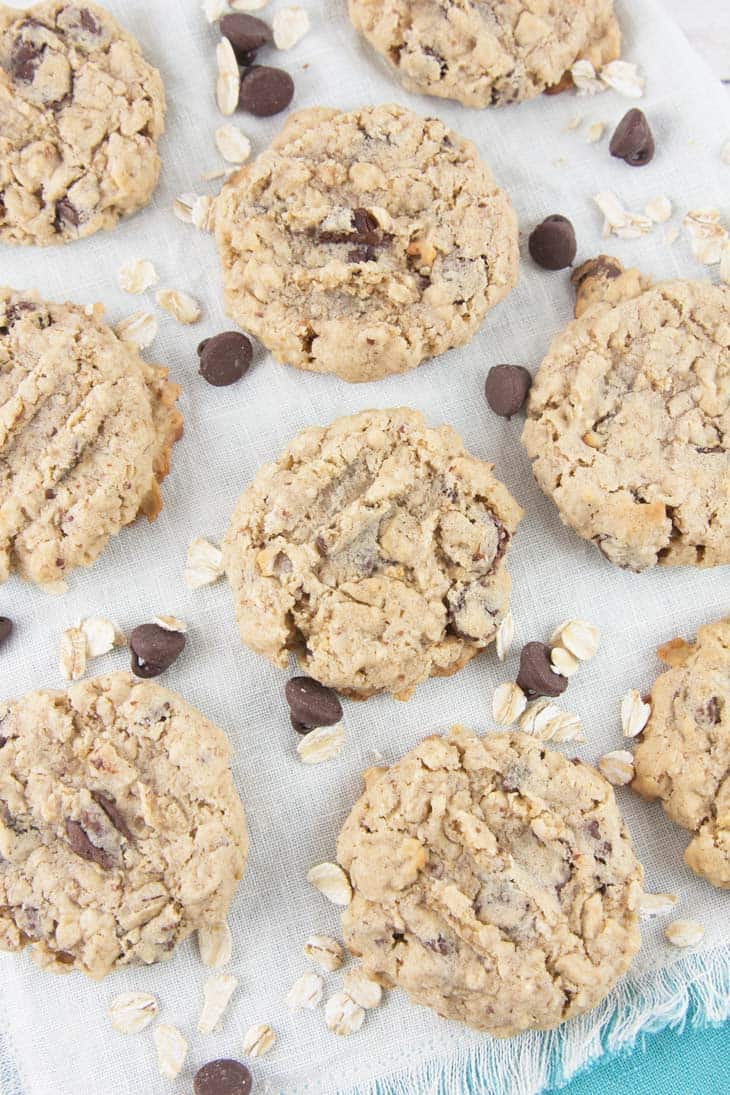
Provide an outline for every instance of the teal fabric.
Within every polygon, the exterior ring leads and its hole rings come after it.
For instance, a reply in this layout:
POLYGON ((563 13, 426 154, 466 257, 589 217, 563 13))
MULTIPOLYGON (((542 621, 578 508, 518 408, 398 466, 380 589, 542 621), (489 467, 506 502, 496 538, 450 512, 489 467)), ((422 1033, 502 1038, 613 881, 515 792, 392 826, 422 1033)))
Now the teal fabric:
POLYGON ((698 1029, 688 1026, 680 1033, 668 1027, 656 1034, 643 1036, 630 1054, 599 1061, 560 1090, 561 1095, 724 1095, 730 1091, 730 1022, 720 1026, 698 1029))

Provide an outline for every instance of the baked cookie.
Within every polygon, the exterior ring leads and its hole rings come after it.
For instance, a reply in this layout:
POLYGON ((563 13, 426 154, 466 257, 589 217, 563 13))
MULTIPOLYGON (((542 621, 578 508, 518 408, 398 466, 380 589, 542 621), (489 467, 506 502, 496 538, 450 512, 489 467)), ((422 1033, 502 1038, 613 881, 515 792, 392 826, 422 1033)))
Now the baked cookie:
POLYGON ((393 67, 407 90, 457 100, 469 107, 499 105, 529 99, 558 85, 571 86, 563 77, 577 59, 588 59, 598 68, 620 55, 620 30, 613 11, 613 0, 484 0, 478 4, 470 0, 348 0, 352 24, 393 67))
POLYGON ((181 434, 183 421, 175 406, 179 388, 167 380, 167 369, 145 363, 132 344, 121 341, 101 320, 104 311, 100 305, 85 309, 72 304, 43 303, 33 294, 0 289, 0 582, 13 571, 28 580, 53 588, 76 566, 92 564, 109 540, 141 513, 153 521, 162 507, 159 483, 169 471, 171 447, 181 434))
POLYGON ((243 643, 285 669, 293 651, 308 674, 345 695, 361 699, 386 690, 405 700, 426 677, 453 674, 493 640, 507 606, 511 583, 505 567, 505 554, 523 511, 492 473, 492 466, 468 454, 458 436, 450 427, 428 428, 420 412, 403 409, 366 411, 300 433, 275 463, 264 465, 238 502, 222 547, 243 643))
POLYGON ((137 42, 103 9, 94 4, 49 0, 24 11, 0 6, 0 242, 47 245, 88 236, 146 205, 157 184, 160 167, 157 144, 164 129, 165 99, 160 74, 144 58, 137 42))
POLYGON ((293 114, 269 149, 231 178, 216 204, 216 232, 223 270, 228 315, 262 341, 278 360, 306 370, 335 374, 349 381, 365 381, 404 371, 473 337, 485 314, 516 285, 518 269, 517 223, 510 203, 471 144, 434 118, 423 118, 397 105, 365 107, 348 113, 318 107, 293 114))
POLYGON ((38 964, 57 973, 77 969, 98 980, 117 967, 163 960, 194 931, 224 920, 245 864, 248 842, 244 812, 230 772, 230 748, 225 735, 175 693, 122 672, 74 684, 67 692, 38 691, 2 705, 0 715, 0 949, 17 952, 29 945, 38 964))
POLYGON ((578 286, 577 317, 553 342, 532 385, 523 440, 540 487, 556 503, 562 520, 584 538, 595 542, 610 561, 637 572, 657 564, 711 566, 730 563, 730 455, 726 444, 730 431, 730 287, 703 281, 670 281, 651 286, 636 270, 624 271, 618 261, 602 255, 577 270, 572 277, 578 286))
POLYGON ((670 668, 657 679, 651 691, 651 714, 634 758, 636 776, 631 786, 647 799, 660 799, 668 818, 695 834, 683 857, 693 871, 718 887, 730 890, 730 616, 699 629, 694 645, 678 638, 659 648, 658 655, 670 668))
POLYGON ((441 1015, 504 1038, 528 1029, 548 1029, 597 1005, 629 966, 639 946, 638 911, 643 875, 610 786, 593 768, 567 758, 525 734, 492 733, 482 738, 458 726, 446 737, 429 737, 390 768, 366 772, 366 790, 344 824, 337 846, 338 861, 349 873, 354 895, 343 916, 344 940, 352 953, 359 956, 368 975, 384 985, 404 987, 413 1002, 429 1007, 441 1015))

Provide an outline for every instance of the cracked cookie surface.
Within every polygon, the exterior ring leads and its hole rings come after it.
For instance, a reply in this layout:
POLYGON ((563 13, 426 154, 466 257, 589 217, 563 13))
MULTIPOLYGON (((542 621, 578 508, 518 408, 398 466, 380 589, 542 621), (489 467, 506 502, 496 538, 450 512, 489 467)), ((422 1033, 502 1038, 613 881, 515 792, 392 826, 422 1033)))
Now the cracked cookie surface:
POLYGON ((137 43, 98 5, 51 1, 23 11, 0 6, 0 241, 19 244, 54 244, 88 236, 117 222, 147 204, 157 184, 160 167, 157 145, 164 128, 165 100, 160 73, 145 60, 137 43))
POLYGON ((67 692, 36 691, 0 707, 0 949, 16 952, 29 945, 38 964, 57 973, 77 969, 98 980, 117 967, 163 960, 197 928, 224 920, 245 863, 248 843, 244 812, 230 772, 230 748, 225 735, 175 693, 122 672, 74 684, 67 692))
POLYGON ((657 679, 651 690, 651 715, 635 753, 635 778, 631 786, 647 799, 660 799, 665 812, 672 821, 695 834, 685 852, 685 860, 691 869, 717 887, 730 889, 730 616, 699 629, 694 645, 677 638, 659 649, 659 657, 671 667, 657 679))
POLYGON ((469 107, 485 107, 528 99, 556 86, 577 59, 590 60, 597 68, 620 55, 620 32, 611 0, 468 0, 348 0, 352 23, 390 64, 408 90, 457 100, 469 107))
POLYGON ((492 466, 468 454, 458 436, 450 427, 428 428, 420 412, 403 409, 367 411, 301 432, 275 463, 264 465, 238 502, 223 544, 225 568, 232 588, 242 642, 284 669, 293 651, 309 675, 344 694, 362 698, 385 690, 405 699, 427 676, 453 674, 493 640, 507 608, 511 582, 504 565, 507 548, 523 511, 492 473, 492 466))
POLYGON ((555 338, 531 388, 523 439, 539 485, 558 507, 562 520, 584 538, 595 542, 610 561, 637 572, 656 564, 710 566, 730 563, 730 287, 703 281, 670 281, 649 287, 636 271, 621 272, 621 265, 602 255, 600 269, 578 281, 578 318, 555 338), (608 295, 608 302, 593 295, 592 288, 608 295))
POLYGON ((343 915, 344 940, 370 976, 385 985, 403 987, 414 1002, 434 1009, 439 1015, 503 1037, 528 1029, 547 1029, 598 1004, 630 964, 639 946, 638 905, 642 890, 642 871, 608 783, 591 767, 570 760, 527 735, 492 732, 481 738, 458 726, 445 737, 429 737, 390 768, 367 771, 365 792, 346 820, 337 842, 338 861, 349 874, 355 896, 343 915))
POLYGON ((169 471, 171 445, 181 435, 182 419, 175 405, 180 389, 167 380, 167 369, 144 362, 134 346, 119 339, 101 320, 103 308, 40 302, 35 295, 0 288, 0 582, 15 571, 23 578, 52 588, 76 566, 92 564, 111 537, 142 514, 153 520, 162 506, 159 483, 169 471))
POLYGON ((365 381, 404 371, 473 337, 484 316, 516 285, 518 269, 517 223, 511 204, 471 145, 435 118, 423 118, 397 105, 366 107, 347 113, 317 107, 292 114, 272 146, 234 176, 216 202, 216 235, 223 268, 227 312, 239 325, 256 336, 281 361, 306 370, 335 374, 349 381, 365 381))

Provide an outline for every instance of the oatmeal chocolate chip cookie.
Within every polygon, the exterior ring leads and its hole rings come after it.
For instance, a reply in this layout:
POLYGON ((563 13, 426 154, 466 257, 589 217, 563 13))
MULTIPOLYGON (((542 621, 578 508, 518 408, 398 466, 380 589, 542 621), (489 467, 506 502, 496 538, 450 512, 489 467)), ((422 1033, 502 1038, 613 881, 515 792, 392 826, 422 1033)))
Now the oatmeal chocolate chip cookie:
POLYGON ((453 674, 492 641, 507 609, 511 582, 504 565, 507 548, 523 511, 492 473, 491 465, 469 455, 450 427, 428 428, 419 412, 407 409, 365 411, 300 433, 275 463, 264 465, 237 503, 223 546, 225 567, 231 584, 242 641, 284 669, 293 651, 308 675, 342 693, 360 699, 386 690, 405 700, 426 677, 453 674))
POLYGON ((49 587, 62 580, 75 566, 92 564, 111 537, 142 514, 153 520, 161 508, 160 482, 169 471, 171 445, 181 435, 182 419, 175 406, 180 389, 167 380, 167 369, 143 362, 134 346, 119 339, 101 320, 102 306, 86 309, 70 304, 42 303, 34 295, 0 288, 0 582, 14 570, 23 578, 49 587))
POLYGON ((355 27, 391 65, 409 90, 457 100, 469 107, 499 105, 529 99, 558 85, 571 86, 563 77, 577 59, 587 59, 598 67, 618 57, 620 49, 620 30, 613 11, 613 0, 487 0, 478 4, 468 0, 349 0, 350 17, 355 27))
POLYGON ((73 240, 113 226, 120 219, 147 204, 157 184, 160 166, 157 144, 164 129, 165 98, 160 73, 145 60, 136 41, 121 29, 105 10, 92 3, 72 3, 50 0, 23 12, 0 5, 0 242, 45 245, 73 240))
POLYGON ((367 381, 411 369, 424 360, 470 340, 485 315, 516 284, 518 269, 517 225, 511 204, 477 154, 475 147, 434 118, 424 118, 396 105, 363 108, 349 113, 317 108, 294 113, 270 148, 233 177, 216 202, 216 234, 223 267, 227 311, 237 323, 260 339, 280 361, 311 371, 333 373, 349 381, 367 381))
POLYGON ((429 737, 389 769, 366 772, 366 791, 347 818, 338 841, 338 860, 349 874, 355 896, 343 915, 344 940, 352 953, 361 957, 367 975, 384 985, 404 987, 413 1002, 433 1008, 438 1014, 504 1038, 530 1028, 548 1029, 597 1005, 628 967, 639 946, 638 910, 643 875, 609 784, 592 768, 544 747, 542 743, 524 734, 493 733, 481 738, 458 726, 446 737, 429 737))
POLYGON ((65 692, 36 691, 0 707, 0 949, 16 952, 29 945, 38 964, 57 973, 77 969, 96 979, 123 965, 162 961, 196 929, 224 920, 245 863, 248 842, 244 812, 231 776, 229 744, 224 734, 177 695, 150 681, 141 682, 122 672, 78 683, 65 692))
POLYGON ((562 520, 584 538, 594 541, 610 561, 637 572, 656 564, 710 566, 730 563, 730 455, 726 444, 730 431, 730 287, 703 281, 670 281, 651 286, 636 270, 624 270, 617 260, 602 256, 578 269, 573 276, 578 292, 575 321, 556 337, 532 385, 523 439, 539 485, 558 507, 562 520))
POLYGON ((695 834, 685 852, 685 860, 691 869, 717 887, 730 889, 730 616, 699 629, 695 644, 674 640, 659 649, 659 657, 671 667, 657 679, 651 691, 651 714, 634 758, 636 776, 631 786, 647 799, 660 799, 668 818, 695 834))

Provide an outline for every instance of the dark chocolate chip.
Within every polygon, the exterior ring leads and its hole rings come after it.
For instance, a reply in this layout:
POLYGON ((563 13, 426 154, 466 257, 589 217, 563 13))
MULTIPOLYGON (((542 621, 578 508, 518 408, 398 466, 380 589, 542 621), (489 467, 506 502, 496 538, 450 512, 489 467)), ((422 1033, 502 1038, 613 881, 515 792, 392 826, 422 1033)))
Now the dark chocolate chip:
POLYGON ((305 735, 311 732, 312 727, 307 726, 300 722, 292 715, 290 717, 291 724, 293 728, 298 734, 305 735))
POLYGON ((377 219, 365 208, 358 207, 353 210, 352 216, 352 220, 355 236, 355 242, 361 244, 374 245, 380 242, 379 227, 377 219))
POLYGON ((559 270, 570 266, 575 258, 577 249, 575 233, 571 222, 562 215, 550 215, 530 233, 528 244, 530 253, 534 261, 540 266, 549 270, 559 270))
POLYGON ((539 642, 529 642, 521 650, 519 671, 516 682, 529 698, 537 696, 545 696, 554 697, 560 695, 566 689, 568 682, 567 678, 553 671, 550 662, 551 647, 546 644, 539 642))
POLYGON ((348 262, 355 263, 364 263, 377 261, 377 252, 374 247, 367 245, 359 245, 349 251, 347 255, 348 262))
POLYGON ((43 50, 32 43, 18 39, 13 48, 10 60, 10 72, 14 79, 28 84, 33 81, 36 70, 41 60, 43 50))
POLYGON ((194 1095, 249 1095, 252 1088, 252 1077, 248 1068, 240 1062, 230 1059, 220 1059, 209 1063, 201 1067, 195 1075, 193 1081, 194 1095))
POLYGON ((80 21, 82 28, 90 34, 95 35, 99 35, 101 32, 101 27, 90 11, 87 9, 82 9, 80 12, 80 21))
POLYGON ((610 154, 614 157, 622 159, 631 166, 642 166, 650 162, 654 156, 655 146, 654 138, 647 119, 643 112, 637 108, 632 108, 626 113, 617 126, 611 138, 609 148, 610 154))
POLYGON ((107 871, 112 865, 112 859, 104 849, 98 847, 92 843, 80 823, 68 818, 65 823, 66 836, 73 851, 81 857, 97 864, 107 871))
POLYGON ((13 629, 13 622, 8 618, 0 615, 0 645, 2 645, 9 637, 13 629))
POLYGON ((136 676, 147 679, 158 676, 173 664, 185 646, 186 638, 183 633, 164 629, 156 624, 144 624, 134 629, 129 638, 129 644, 132 654, 132 671, 136 676))
POLYGON ((252 348, 250 340, 240 332, 228 331, 211 337, 203 341, 198 348, 200 359, 199 373, 212 386, 227 386, 242 378, 249 368, 252 358, 252 348))
POLYGON ((80 222, 80 217, 78 211, 67 198, 63 198, 56 202, 55 215, 55 223, 57 228, 61 227, 63 223, 70 224, 74 226, 78 226, 80 222))
POLYGON ((294 93, 294 83, 290 75, 282 69, 266 66, 253 66, 244 72, 241 83, 239 102, 240 108, 256 116, 267 117, 281 112, 291 103, 294 93))
POLYGON ((240 64, 245 65, 251 64, 253 60, 245 59, 253 52, 255 58, 255 51, 272 41, 272 31, 268 24, 262 20, 252 15, 241 13, 224 15, 219 24, 221 34, 229 40, 240 64))
POLYGON ((491 368, 487 376, 485 384, 485 395, 490 408, 498 415, 509 418, 520 410, 526 398, 532 382, 531 376, 528 370, 522 366, 500 364, 491 368))
POLYGON ((91 797, 103 811, 114 826, 129 842, 133 841, 133 835, 130 830, 123 815, 112 799, 101 792, 97 791, 90 791, 91 797))
POLYGON ((56 498, 56 491, 51 488, 46 488, 44 493, 47 500, 52 500, 56 498))
POLYGON ((299 676, 289 679, 285 687, 285 695, 291 711, 292 719, 309 729, 333 725, 340 721, 343 713, 341 704, 335 692, 310 677, 299 676))

